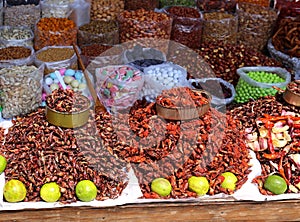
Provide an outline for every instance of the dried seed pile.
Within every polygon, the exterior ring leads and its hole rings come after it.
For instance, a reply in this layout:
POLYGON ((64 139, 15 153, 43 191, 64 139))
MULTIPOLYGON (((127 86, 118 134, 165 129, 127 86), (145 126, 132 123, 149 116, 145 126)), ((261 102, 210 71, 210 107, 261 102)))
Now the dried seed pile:
POLYGON ((4 129, 0 127, 0 146, 4 141, 4 129))
POLYGON ((128 114, 119 114, 118 123, 114 124, 116 117, 106 113, 100 114, 97 124, 100 129, 100 134, 107 149, 119 158, 130 162, 135 172, 145 198, 160 198, 154 193, 150 192, 150 183, 154 178, 161 177, 167 178, 171 183, 173 191, 167 198, 183 198, 195 196, 195 193, 188 191, 187 179, 194 174, 198 176, 203 175, 209 179, 211 187, 208 194, 213 195, 221 192, 228 193, 233 192, 220 187, 221 181, 219 175, 226 171, 232 171, 238 178, 238 189, 246 182, 249 172, 249 154, 241 134, 232 119, 212 109, 200 119, 182 122, 178 121, 166 121, 157 117, 154 104, 149 104, 139 101, 132 108, 128 114), (123 133, 123 138, 118 137, 120 128, 128 127, 129 123, 130 129, 123 133), (130 141, 136 135, 136 143, 130 143, 130 141), (128 121, 127 125, 121 125, 128 121))
POLYGON ((98 189, 97 200, 113 199, 118 197, 126 186, 127 182, 125 169, 127 169, 126 164, 122 163, 112 156, 104 149, 99 138, 93 119, 90 119, 86 126, 77 130, 65 129, 51 125, 46 121, 44 109, 41 108, 36 111, 23 117, 17 117, 13 122, 14 125, 9 129, 8 133, 5 137, 5 144, 0 147, 0 153, 4 155, 8 160, 8 164, 5 173, 6 180, 15 179, 21 180, 25 185, 27 189, 27 193, 25 201, 41 201, 39 195, 39 191, 42 185, 47 182, 57 182, 61 189, 62 195, 59 201, 65 203, 77 201, 75 194, 75 186, 80 180, 87 179, 93 181, 98 189))

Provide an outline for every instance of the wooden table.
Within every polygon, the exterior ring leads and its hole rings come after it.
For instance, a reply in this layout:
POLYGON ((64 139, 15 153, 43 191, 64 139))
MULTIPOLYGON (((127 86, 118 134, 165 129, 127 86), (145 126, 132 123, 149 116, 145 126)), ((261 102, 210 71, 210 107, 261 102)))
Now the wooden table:
POLYGON ((300 200, 289 200, 287 201, 250 202, 224 202, 172 203, 166 203, 140 204, 103 208, 79 207, 69 207, 52 209, 36 210, 8 211, 4 211, 0 213, 0 221, 6 221, 66 221, 107 221, 111 222, 120 221, 124 221, 128 222, 135 221, 151 222, 164 221, 230 221, 234 220, 261 221, 300 221, 300 200))

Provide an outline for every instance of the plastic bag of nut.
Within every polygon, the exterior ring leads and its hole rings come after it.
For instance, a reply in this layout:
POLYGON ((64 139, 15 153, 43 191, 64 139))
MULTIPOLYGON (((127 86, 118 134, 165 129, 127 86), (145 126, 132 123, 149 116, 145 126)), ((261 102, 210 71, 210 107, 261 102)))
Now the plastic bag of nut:
POLYGON ((138 0, 125 0, 125 10, 135 10, 143 8, 143 9, 148 10, 154 10, 154 9, 159 7, 159 0, 142 0, 144 1, 138 0))
POLYGON ((15 66, 32 65, 34 60, 34 51, 33 47, 29 46, 8 46, 6 47, 0 48, 0 68, 15 66))
POLYGON ((6 68, 0 69, 0 87, 2 91, 3 108, 2 113, 3 118, 12 118, 19 115, 24 115, 34 110, 40 106, 42 99, 42 92, 43 76, 44 66, 37 67, 33 66, 13 66, 6 68))
POLYGON ((40 5, 36 5, 32 4, 30 5, 23 5, 11 6, 3 8, 4 10, 4 25, 9 26, 29 26, 33 31, 37 22, 40 18, 40 5))
POLYGON ((267 7, 263 7, 259 5, 247 3, 237 3, 237 11, 239 23, 238 26, 238 43, 251 47, 257 50, 263 50, 267 45, 268 39, 270 38, 278 16, 278 12, 274 9, 267 7))
POLYGON ((0 45, 7 46, 18 46, 16 45, 23 46, 29 46, 33 47, 33 43, 34 35, 33 31, 28 27, 22 26, 1 26, 0 29, 0 45))
POLYGON ((154 48, 158 49, 166 53, 168 49, 168 44, 163 40, 170 40, 171 35, 172 23, 172 18, 166 14, 152 11, 148 11, 143 9, 139 9, 134 11, 125 11, 121 13, 118 17, 119 33, 119 38, 121 43, 125 43, 133 40, 132 43, 137 42, 142 45, 146 47, 149 45, 154 48))
POLYGON ((77 29, 76 25, 72 20, 65 18, 57 18, 52 17, 48 18, 41 18, 36 25, 34 32, 35 39, 34 40, 34 49, 37 51, 41 49, 46 46, 52 46, 56 45, 63 46, 70 46, 77 43, 77 29))
POLYGON ((48 0, 43 0, 42 2, 41 0, 41 14, 42 18, 48 17, 47 18, 53 17, 58 18, 67 18, 71 15, 72 11, 72 9, 69 1, 48 0))
MULTIPOLYGON (((45 76, 47 74, 63 68, 78 69, 77 58, 76 54, 72 46, 49 46, 43 48, 35 53, 34 64, 39 67, 40 65, 44 64, 45 66, 44 72, 45 76)), ((78 51, 80 52, 79 48, 78 51)))
POLYGON ((292 74, 294 74, 294 78, 295 80, 299 80, 300 78, 300 58, 296 57, 292 57, 280 51, 276 50, 273 44, 272 43, 272 39, 269 39, 267 47, 268 47, 268 50, 272 58, 273 58, 281 62, 287 68, 291 68, 292 70, 292 74))
POLYGON ((198 48, 200 47, 202 32, 203 21, 201 12, 197 9, 192 7, 184 6, 171 6, 165 7, 162 11, 172 17, 173 21, 171 35, 171 40, 175 41, 184 45, 190 48, 198 48))
POLYGON ((80 47, 84 45, 93 44, 95 43, 99 44, 103 44, 114 45, 119 43, 119 36, 118 25, 116 21, 103 21, 95 20, 78 28, 78 46, 80 47))
POLYGON ((116 20, 117 16, 122 12, 124 11, 125 1, 126 0, 91 0, 91 9, 90 13, 91 17, 91 20, 101 20, 105 21, 116 20))
POLYGON ((238 17, 235 15, 224 12, 205 12, 207 13, 203 13, 204 21, 203 31, 202 36, 202 43, 206 43, 214 41, 221 41, 225 43, 234 44, 238 43, 237 42, 238 24, 238 17))
POLYGON ((196 4, 199 10, 203 12, 222 11, 230 13, 234 13, 236 11, 236 7, 237 1, 235 0, 196 0, 196 4))
POLYGON ((73 21, 74 21, 77 26, 78 27, 79 27, 90 22, 90 13, 91 3, 90 1, 82 0, 75 0, 71 5, 72 11, 71 15, 68 17, 73 21))

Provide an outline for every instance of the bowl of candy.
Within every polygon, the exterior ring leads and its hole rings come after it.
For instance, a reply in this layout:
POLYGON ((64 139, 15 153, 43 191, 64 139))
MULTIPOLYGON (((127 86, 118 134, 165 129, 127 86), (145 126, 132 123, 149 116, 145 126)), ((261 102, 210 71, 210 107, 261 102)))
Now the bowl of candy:
POLYGON ((204 90, 198 90, 192 89, 188 87, 177 87, 169 90, 163 90, 161 94, 156 98, 156 107, 157 115, 165 119, 172 120, 186 120, 198 118, 202 116, 207 113, 210 108, 211 102, 211 94, 204 90))
POLYGON ((81 92, 76 92, 71 89, 65 89, 67 90, 59 89, 55 89, 51 94, 47 95, 46 100, 46 109, 45 109, 47 121, 52 124, 60 127, 67 128, 77 128, 82 126, 86 124, 89 118, 90 114, 90 110, 93 106, 93 102, 88 98, 80 93, 81 92))

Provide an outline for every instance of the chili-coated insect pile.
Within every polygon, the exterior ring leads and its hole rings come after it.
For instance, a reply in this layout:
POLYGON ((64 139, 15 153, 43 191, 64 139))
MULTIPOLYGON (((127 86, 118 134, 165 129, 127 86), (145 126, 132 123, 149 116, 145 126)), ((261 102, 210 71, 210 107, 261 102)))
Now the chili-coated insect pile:
POLYGON ((92 118, 89 121, 86 126, 76 130, 64 129, 50 124, 46 121, 44 109, 41 108, 36 111, 23 117, 18 117, 13 121, 13 125, 9 130, 5 137, 5 141, 4 145, 0 146, 0 153, 4 155, 7 159, 8 164, 5 173, 6 180, 17 179, 23 182, 27 189, 27 194, 24 201, 41 201, 39 194, 40 189, 45 182, 55 182, 60 186, 62 195, 59 201, 65 203, 76 202, 75 188, 76 184, 81 180, 85 179, 93 181, 97 187, 98 191, 96 200, 116 199, 127 185, 127 176, 125 171, 126 165, 112 156, 102 145, 92 118))
POLYGON ((127 114, 126 112, 112 115, 108 113, 102 113, 97 120, 98 127, 105 146, 109 151, 119 158, 130 162, 135 172, 145 198, 162 198, 150 191, 150 183, 154 178, 163 177, 169 180, 173 188, 172 193, 166 198, 179 198, 196 197, 195 193, 188 191, 188 185, 187 180, 192 175, 204 175, 210 180, 210 189, 209 194, 212 195, 219 193, 232 193, 233 191, 227 190, 220 187, 221 181, 219 175, 226 171, 231 171, 238 177, 237 189, 241 187, 247 180, 247 176, 250 172, 249 161, 250 157, 242 136, 232 118, 226 116, 213 109, 200 118, 188 121, 167 121, 160 118, 156 115, 155 107, 153 103, 147 103, 143 101, 138 101, 127 114), (119 129, 123 129, 122 133, 119 129))

